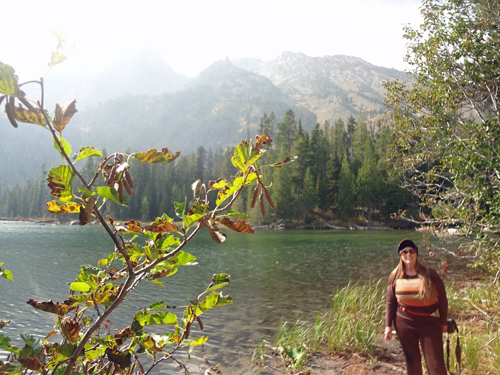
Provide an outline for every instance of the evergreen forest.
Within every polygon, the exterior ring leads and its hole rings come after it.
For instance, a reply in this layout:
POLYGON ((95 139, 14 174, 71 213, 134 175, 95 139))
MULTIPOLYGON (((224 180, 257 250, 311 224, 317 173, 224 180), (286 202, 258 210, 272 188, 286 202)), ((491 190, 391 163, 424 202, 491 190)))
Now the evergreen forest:
MULTIPOLYGON (((322 221, 337 225, 370 225, 375 221, 395 226, 397 222, 390 223, 391 214, 410 205, 409 193, 398 187, 398 181, 391 178, 387 154, 393 142, 390 129, 383 126, 381 120, 373 121, 361 112, 357 118, 339 119, 333 123, 326 121, 313 127, 309 132, 305 131, 292 110, 288 110, 282 119, 278 119, 273 112, 262 116, 259 125, 259 134, 266 134, 273 139, 272 147, 261 162, 282 160, 287 156, 296 156, 296 160, 287 168, 272 168, 264 177, 264 182, 272 186, 269 190, 276 207, 276 211, 265 206, 266 216, 262 216, 259 204, 252 206, 253 192, 251 186, 235 208, 252 214, 254 224, 290 223, 297 225, 322 225, 322 221)), ((236 173, 231 161, 235 148, 219 148, 214 150, 199 146, 196 151, 179 157, 176 162, 165 166, 152 164, 141 168, 132 162, 131 169, 135 186, 133 195, 129 197, 128 206, 111 205, 107 207, 107 214, 120 219, 152 220, 163 213, 174 216, 174 203, 193 200, 191 184, 198 179, 205 183, 219 176, 229 178, 236 173)), ((46 203, 51 200, 46 184, 45 177, 47 172, 44 165, 38 178, 31 178, 24 184, 0 190, 0 218, 45 218, 53 216, 47 211, 46 203)), ((96 158, 87 158, 82 174, 89 179, 95 165, 101 161, 96 158)), ((67 220, 76 220, 77 214, 63 216, 67 220)))

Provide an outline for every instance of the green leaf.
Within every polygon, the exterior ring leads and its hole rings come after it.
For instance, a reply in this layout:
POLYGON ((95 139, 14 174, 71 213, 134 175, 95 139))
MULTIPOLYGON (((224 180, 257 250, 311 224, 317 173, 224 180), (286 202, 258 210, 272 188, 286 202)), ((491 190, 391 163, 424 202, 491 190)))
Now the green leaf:
POLYGON ((133 154, 132 157, 133 158, 144 163, 168 163, 174 161, 178 157, 180 153, 179 151, 174 154, 173 155, 169 153, 168 148, 164 147, 161 152, 156 149, 151 149, 145 152, 138 152, 133 154))
POLYGON ((135 314, 134 317, 142 326, 151 325, 157 325, 164 324, 173 325, 177 325, 178 321, 176 315, 168 312, 164 312, 150 313, 148 310, 144 309, 135 314))
MULTIPOLYGON (((59 136, 57 136, 57 138, 61 144, 62 147, 67 156, 69 157, 71 153, 71 147, 69 143, 63 138, 59 136)), ((58 151, 59 151, 62 157, 64 158, 64 157, 56 141, 54 139, 54 148, 58 151)))
POLYGON ((78 189, 79 192, 83 194, 86 198, 88 198, 92 197, 94 193, 92 191, 88 190, 83 187, 79 186, 78 189))
POLYGON ((19 354, 19 350, 17 347, 13 347, 9 344, 11 339, 8 337, 1 334, 0 335, 0 348, 16 354, 19 354))
POLYGON ((127 197, 128 196, 124 194, 123 199, 124 197, 123 202, 120 202, 119 198, 119 194, 117 190, 115 188, 111 187, 97 187, 96 191, 98 195, 111 200, 116 203, 126 207, 128 206, 127 197))
POLYGON ((230 275, 226 274, 227 273, 223 273, 221 274, 217 274, 212 277, 212 281, 208 288, 206 292, 215 290, 221 288, 229 283, 229 281, 230 275))
MULTIPOLYGON (((196 316, 199 316, 205 312, 213 308, 227 305, 232 304, 232 298, 228 295, 223 297, 222 293, 218 294, 215 291, 206 297, 204 301, 196 305, 196 310, 195 312, 196 316)), ((192 311, 192 304, 186 308, 184 315, 185 318, 192 317, 189 319, 193 320, 192 311)))
POLYGON ((175 213, 177 217, 182 218, 184 217, 186 202, 181 203, 175 202, 174 201, 175 213))
POLYGON ((24 92, 20 91, 17 83, 17 78, 15 74, 15 70, 10 66, 6 64, 0 63, 0 92, 7 95, 12 96, 19 97, 17 96, 24 97, 24 92))
POLYGON ((77 346, 76 344, 66 343, 65 344, 59 345, 57 345, 56 349, 58 353, 62 354, 65 357, 70 358, 77 346))
POLYGON ((103 272, 99 268, 94 266, 88 265, 82 265, 80 270, 80 274, 76 277, 76 281, 83 282, 87 282, 93 276, 98 276, 100 272, 103 272))
POLYGON ((102 152, 95 148, 90 146, 83 146, 79 151, 74 157, 74 161, 75 163, 86 158, 96 156, 102 157, 102 152))
POLYGON ((1 270, 0 268, 0 276, 10 281, 14 281, 13 278, 13 274, 8 270, 1 270))
POLYGON ((254 171, 247 176, 247 178, 245 181, 244 185, 243 185, 244 177, 242 176, 235 178, 232 184, 228 184, 224 189, 220 190, 217 196, 216 204, 218 206, 237 191, 242 188, 242 186, 246 186, 254 182, 257 178, 257 175, 254 171))
POLYGON ((22 334, 24 333, 20 334, 21 339, 25 342, 26 345, 30 347, 33 355, 36 355, 42 348, 42 341, 38 338, 28 334, 22 334))
POLYGON ((152 247, 148 246, 144 246, 144 251, 149 261, 152 261, 158 259, 159 257, 158 249, 154 246, 152 247))
POLYGON ((196 340, 188 342, 186 345, 189 346, 196 346, 203 345, 208 339, 208 337, 202 336, 196 340))
POLYGON ((179 238, 172 235, 170 235, 166 237, 163 237, 158 241, 156 245, 160 250, 164 250, 169 248, 180 244, 180 240, 179 238))
POLYGON ((72 201, 73 197, 72 190, 72 181, 74 177, 74 173, 72 169, 68 166, 64 165, 60 165, 56 168, 52 168, 49 173, 47 179, 49 188, 51 189, 50 194, 60 199, 61 201, 66 202, 72 201))
POLYGON ((82 282, 74 282, 70 284, 70 289, 76 292, 81 292, 86 293, 90 291, 91 290, 90 286, 86 283, 82 282))
POLYGON ((239 145, 235 147, 234 154, 231 160, 234 166, 242 172, 246 172, 248 168, 258 160, 266 151, 265 149, 259 148, 254 147, 252 141, 242 141, 239 145))
POLYGON ((248 218, 252 218, 252 216, 244 213, 240 213, 240 212, 233 210, 229 210, 231 211, 227 211, 224 215, 226 216, 235 217, 248 218))
POLYGON ((184 216, 184 222, 186 226, 186 227, 190 227, 191 225, 199 220, 205 216, 204 214, 191 214, 193 215, 188 215, 184 216))
POLYGON ((166 309, 174 309, 178 307, 174 306, 171 306, 165 305, 163 301, 158 301, 149 306, 150 311, 151 310, 166 309))
POLYGON ((51 67, 60 63, 61 63, 67 59, 67 57, 66 55, 62 53, 57 51, 53 51, 51 57, 51 59, 48 65, 51 67))
POLYGON ((4 364, 0 360, 0 373, 5 374, 12 374, 21 373, 22 365, 18 362, 11 362, 4 364))

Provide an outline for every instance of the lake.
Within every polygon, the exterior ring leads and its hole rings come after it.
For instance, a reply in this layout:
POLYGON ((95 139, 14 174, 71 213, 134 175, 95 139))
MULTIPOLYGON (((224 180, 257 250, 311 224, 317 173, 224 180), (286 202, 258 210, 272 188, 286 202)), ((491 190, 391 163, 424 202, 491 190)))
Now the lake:
MULTIPOLYGON (((232 296, 234 304, 212 310, 202 317, 205 327, 202 333, 210 338, 202 348, 195 350, 188 362, 191 374, 204 374, 204 353, 213 365, 219 363, 223 374, 252 374, 258 372, 251 362, 252 351, 263 338, 272 342, 281 322, 300 318, 313 320, 317 312, 330 305, 330 297, 336 288, 345 286, 350 282, 386 279, 398 261, 396 246, 402 238, 411 238, 418 244, 423 235, 413 231, 334 231, 278 230, 274 231, 257 231, 254 235, 231 232, 224 244, 215 245, 207 232, 201 232, 184 250, 197 257, 198 265, 180 268, 174 276, 163 279, 164 288, 146 282, 140 285, 111 318, 113 329, 121 328, 130 323, 133 314, 143 307, 160 300, 169 305, 184 306, 208 285, 213 274, 226 272, 231 275, 231 283, 221 291, 232 296)), ((13 272, 14 284, 0 277, 0 319, 11 319, 11 324, 0 332, 11 337, 16 345, 20 343, 19 333, 30 333, 42 338, 53 329, 57 316, 35 310, 25 302, 31 298, 41 301, 64 301, 70 292, 67 283, 73 281, 82 264, 94 265, 113 248, 113 244, 101 226, 75 226, 22 222, 0 221, 0 262, 4 263, 3 268, 13 272)), ((450 264, 448 277, 443 277, 446 283, 463 278, 463 268, 442 254, 430 259, 422 248, 420 254, 423 262, 439 270, 441 261, 446 259, 450 264)), ((169 362, 157 367, 156 373, 179 374, 178 367, 169 362)), ((284 370, 275 368, 273 361, 269 361, 270 368, 260 374, 285 374, 284 370)), ((197 324, 191 336, 200 335, 197 324)), ((0 359, 4 359, 6 353, 0 350, 0 359)), ((177 309, 181 315, 184 309, 177 309)))

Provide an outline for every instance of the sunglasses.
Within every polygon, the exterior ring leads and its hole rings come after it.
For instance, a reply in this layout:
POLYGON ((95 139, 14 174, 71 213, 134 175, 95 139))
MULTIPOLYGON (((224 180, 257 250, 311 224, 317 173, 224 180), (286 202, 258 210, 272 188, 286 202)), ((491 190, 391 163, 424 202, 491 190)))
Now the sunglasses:
POLYGON ((413 249, 406 250, 402 250, 400 253, 400 254, 405 255, 409 254, 413 254, 417 252, 417 250, 412 248, 413 249))

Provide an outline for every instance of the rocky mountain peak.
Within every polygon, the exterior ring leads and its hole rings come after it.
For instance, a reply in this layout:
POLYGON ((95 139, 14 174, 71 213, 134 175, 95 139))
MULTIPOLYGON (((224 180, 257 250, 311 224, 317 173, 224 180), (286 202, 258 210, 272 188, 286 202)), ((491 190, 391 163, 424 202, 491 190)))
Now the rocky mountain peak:
POLYGON ((385 93, 383 82, 397 78, 407 80, 405 73, 396 70, 379 67, 354 56, 338 55, 318 57, 310 57, 301 52, 297 53, 286 51, 275 59, 267 61, 245 59, 235 60, 235 65, 266 77, 298 104, 314 112, 320 121, 347 117, 351 115, 355 116, 361 111, 376 115, 384 112, 383 100, 385 93))

